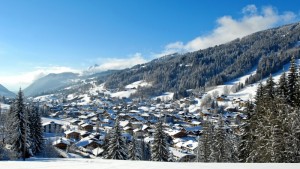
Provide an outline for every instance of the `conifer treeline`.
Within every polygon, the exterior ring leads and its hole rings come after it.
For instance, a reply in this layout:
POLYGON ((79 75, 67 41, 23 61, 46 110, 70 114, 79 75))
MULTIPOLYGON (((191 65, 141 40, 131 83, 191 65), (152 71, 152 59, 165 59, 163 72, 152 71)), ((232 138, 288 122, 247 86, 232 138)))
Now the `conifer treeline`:
POLYGON ((261 82, 258 86, 256 97, 255 108, 248 110, 248 118, 242 129, 243 133, 241 137, 239 149, 239 162, 246 162, 300 162, 300 96, 300 71, 295 62, 295 57, 292 57, 290 69, 288 73, 283 73, 280 78, 277 85, 274 81, 271 74, 264 86, 261 82))
POLYGON ((6 137, 2 139, 3 145, 7 144, 11 145, 11 150, 13 150, 14 156, 17 158, 21 158, 24 160, 41 152, 43 148, 44 139, 43 136, 43 132, 40 113, 38 112, 38 108, 31 105, 25 105, 23 93, 20 88, 20 90, 13 104, 11 105, 10 110, 6 119, 6 123, 1 125, 8 129, 2 132, 6 137))

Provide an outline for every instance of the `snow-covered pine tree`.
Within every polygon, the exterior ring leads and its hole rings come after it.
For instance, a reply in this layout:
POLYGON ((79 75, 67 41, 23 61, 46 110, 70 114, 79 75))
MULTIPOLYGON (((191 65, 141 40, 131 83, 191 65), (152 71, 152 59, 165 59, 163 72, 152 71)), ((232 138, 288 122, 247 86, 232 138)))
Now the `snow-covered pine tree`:
POLYGON ((165 132, 163 130, 163 124, 161 120, 157 123, 156 128, 156 132, 154 133, 154 137, 153 144, 151 148, 151 160, 154 161, 168 161, 169 156, 169 152, 168 145, 165 132))
POLYGON ((108 143, 108 147, 107 149, 108 151, 106 157, 108 159, 112 159, 125 160, 128 158, 127 154, 128 152, 125 141, 122 136, 121 130, 119 124, 119 120, 117 116, 117 118, 115 122, 115 124, 110 134, 110 139, 108 143))
POLYGON ((44 141, 43 134, 43 130, 42 125, 41 118, 40 114, 38 110, 38 107, 31 106, 29 109, 29 116, 30 124, 29 122, 30 133, 30 137, 32 141, 31 147, 32 151, 32 152, 35 156, 36 154, 41 152, 43 147, 44 141))
POLYGON ((129 155, 128 159, 133 160, 141 160, 141 153, 140 155, 141 150, 138 143, 137 142, 137 141, 133 135, 132 140, 129 146, 128 155, 129 155))
POLYGON ((278 84, 277 91, 277 96, 281 99, 285 101, 287 97, 288 90, 287 85, 286 73, 284 72, 280 77, 278 84))
POLYGON ((300 108, 300 65, 298 69, 297 68, 297 73, 298 77, 297 75, 296 90, 296 102, 295 106, 299 108, 300 108))
POLYGON ((251 151, 252 151, 254 139, 253 132, 253 128, 251 128, 252 117, 253 113, 252 104, 253 103, 247 102, 247 113, 246 111, 247 118, 241 126, 241 130, 240 128, 241 133, 239 141, 238 150, 238 161, 241 162, 247 162, 247 158, 248 158, 251 151))
POLYGON ((285 143, 284 162, 297 163, 299 163, 300 161, 300 110, 299 108, 294 110, 289 109, 285 109, 286 112, 287 110, 289 114, 287 119, 285 125, 287 128, 285 131, 286 134, 284 136, 285 143))
POLYGON ((228 158, 230 155, 228 151, 227 146, 232 146, 227 143, 229 143, 227 139, 228 138, 227 135, 225 128, 224 121, 222 117, 222 115, 220 115, 218 121, 218 125, 216 126, 215 127, 213 138, 212 146, 211 147, 210 162, 229 162, 228 158))
POLYGON ((265 93, 264 91, 265 95, 265 98, 269 100, 270 99, 274 99, 275 95, 275 84, 273 80, 272 74, 270 74, 270 75, 266 82, 265 89, 265 93))
POLYGON ((24 104, 23 91, 22 93, 21 88, 18 93, 17 97, 15 101, 11 107, 12 111, 11 115, 12 117, 13 122, 11 127, 11 136, 10 136, 12 148, 18 155, 18 156, 23 158, 23 160, 24 160, 30 156, 30 147, 31 145, 29 137, 30 132, 26 118, 27 116, 26 108, 24 104))
POLYGON ((264 88, 262 83, 261 81, 258 85, 255 98, 256 102, 255 100, 256 105, 260 105, 263 101, 262 101, 264 97, 264 88))
POLYGON ((270 106, 270 111, 271 113, 269 117, 270 124, 270 134, 271 134, 268 144, 270 148, 270 162, 273 162, 280 163, 284 162, 285 141, 284 134, 284 122, 286 118, 286 115, 284 110, 285 108, 285 106, 278 101, 276 100, 272 106, 270 106))
POLYGON ((197 162, 210 162, 211 147, 212 139, 212 125, 210 121, 205 121, 203 124, 203 131, 201 137, 198 138, 198 145, 196 151, 196 156, 197 154, 196 161, 197 162))
POLYGON ((295 61, 295 57, 293 56, 291 60, 291 63, 290 68, 288 74, 288 86, 287 103, 288 103, 292 106, 294 106, 298 103, 296 102, 297 100, 297 67, 295 61))
POLYGON ((143 136, 138 140, 139 142, 140 147, 141 153, 140 151, 141 159, 142 160, 147 161, 151 159, 151 153, 149 144, 145 142, 144 136, 143 136))

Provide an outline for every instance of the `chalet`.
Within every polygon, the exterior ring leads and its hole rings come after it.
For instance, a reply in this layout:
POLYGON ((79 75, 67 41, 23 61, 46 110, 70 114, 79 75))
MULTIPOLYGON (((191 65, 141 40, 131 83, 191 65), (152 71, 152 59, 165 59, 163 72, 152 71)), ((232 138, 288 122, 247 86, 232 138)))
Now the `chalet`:
POLYGON ((200 134, 202 131, 202 127, 201 126, 197 126, 195 127, 186 127, 184 128, 185 132, 189 135, 196 135, 196 136, 200 134))
POLYGON ((188 136, 187 135, 187 133, 183 130, 171 130, 171 129, 165 133, 167 133, 167 134, 173 138, 180 138, 188 136))
POLYGON ((191 123, 191 125, 195 127, 195 126, 199 126, 201 123, 202 122, 198 121, 193 120, 191 123))
POLYGON ((134 135, 138 138, 142 138, 144 134, 143 130, 139 129, 134 129, 136 130, 133 130, 134 135))
POLYGON ((80 129, 85 131, 92 132, 93 130, 93 125, 86 123, 82 124, 79 126, 80 129))
POLYGON ((77 147, 81 147, 85 148, 94 149, 104 144, 103 143, 103 142, 93 138, 85 138, 79 141, 75 144, 77 147))
POLYGON ((132 123, 132 128, 134 129, 138 129, 137 128, 139 129, 142 128, 143 124, 142 122, 132 122, 131 125, 132 123))
POLYGON ((70 121, 72 125, 78 125, 81 121, 77 119, 73 119, 70 121))
POLYGON ((62 133, 63 131, 62 124, 55 123, 54 121, 50 121, 52 122, 47 122, 42 124, 43 128, 45 133, 62 133))
POLYGON ((68 130, 70 131, 66 131, 65 134, 66 138, 69 139, 79 140, 80 138, 80 132, 74 131, 68 130))
POLYGON ((70 141, 64 138, 61 138, 57 140, 52 143, 54 146, 60 149, 66 150, 69 145, 70 147, 70 141))

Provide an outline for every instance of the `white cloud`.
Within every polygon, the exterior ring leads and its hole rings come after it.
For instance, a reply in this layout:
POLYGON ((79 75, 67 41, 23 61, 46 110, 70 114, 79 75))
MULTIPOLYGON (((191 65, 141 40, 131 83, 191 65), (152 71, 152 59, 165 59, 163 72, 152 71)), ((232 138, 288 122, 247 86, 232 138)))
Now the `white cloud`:
POLYGON ((33 71, 21 73, 16 75, 0 76, 0 84, 1 84, 8 88, 9 90, 16 91, 21 87, 24 89, 25 88, 29 85, 35 80, 44 76, 50 73, 56 73, 69 72, 80 73, 80 71, 68 67, 56 66, 51 66, 47 67, 36 67, 33 71))
POLYGON ((269 6, 267 7, 263 7, 260 12, 255 5, 248 5, 242 9, 243 17, 239 19, 235 19, 230 16, 226 16, 220 17, 217 21, 217 26, 210 34, 197 37, 189 42, 185 43, 179 41, 171 43, 165 46, 164 50, 160 53, 154 56, 159 57, 177 52, 180 53, 189 52, 198 50, 203 49, 217 45, 228 42, 237 38, 240 38, 255 32, 273 27, 279 25, 292 22, 296 20, 297 16, 295 13, 287 11, 282 14, 279 14, 274 7, 269 6))
POLYGON ((144 58, 143 57, 141 53, 135 53, 135 54, 131 56, 128 58, 121 58, 123 59, 117 58, 113 58, 101 59, 99 66, 97 66, 96 70, 92 70, 95 71, 99 71, 114 70, 118 70, 132 67, 133 66, 138 64, 142 64, 147 62, 148 61, 144 58))

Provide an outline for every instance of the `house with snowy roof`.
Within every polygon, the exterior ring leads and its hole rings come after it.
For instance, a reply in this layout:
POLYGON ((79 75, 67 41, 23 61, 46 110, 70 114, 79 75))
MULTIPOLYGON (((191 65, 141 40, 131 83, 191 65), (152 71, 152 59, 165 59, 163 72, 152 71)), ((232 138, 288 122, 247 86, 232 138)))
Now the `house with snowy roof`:
POLYGON ((46 133, 63 133, 64 130, 62 126, 64 125, 60 124, 59 124, 53 121, 49 121, 51 122, 46 122, 42 124, 43 128, 43 131, 46 133))

